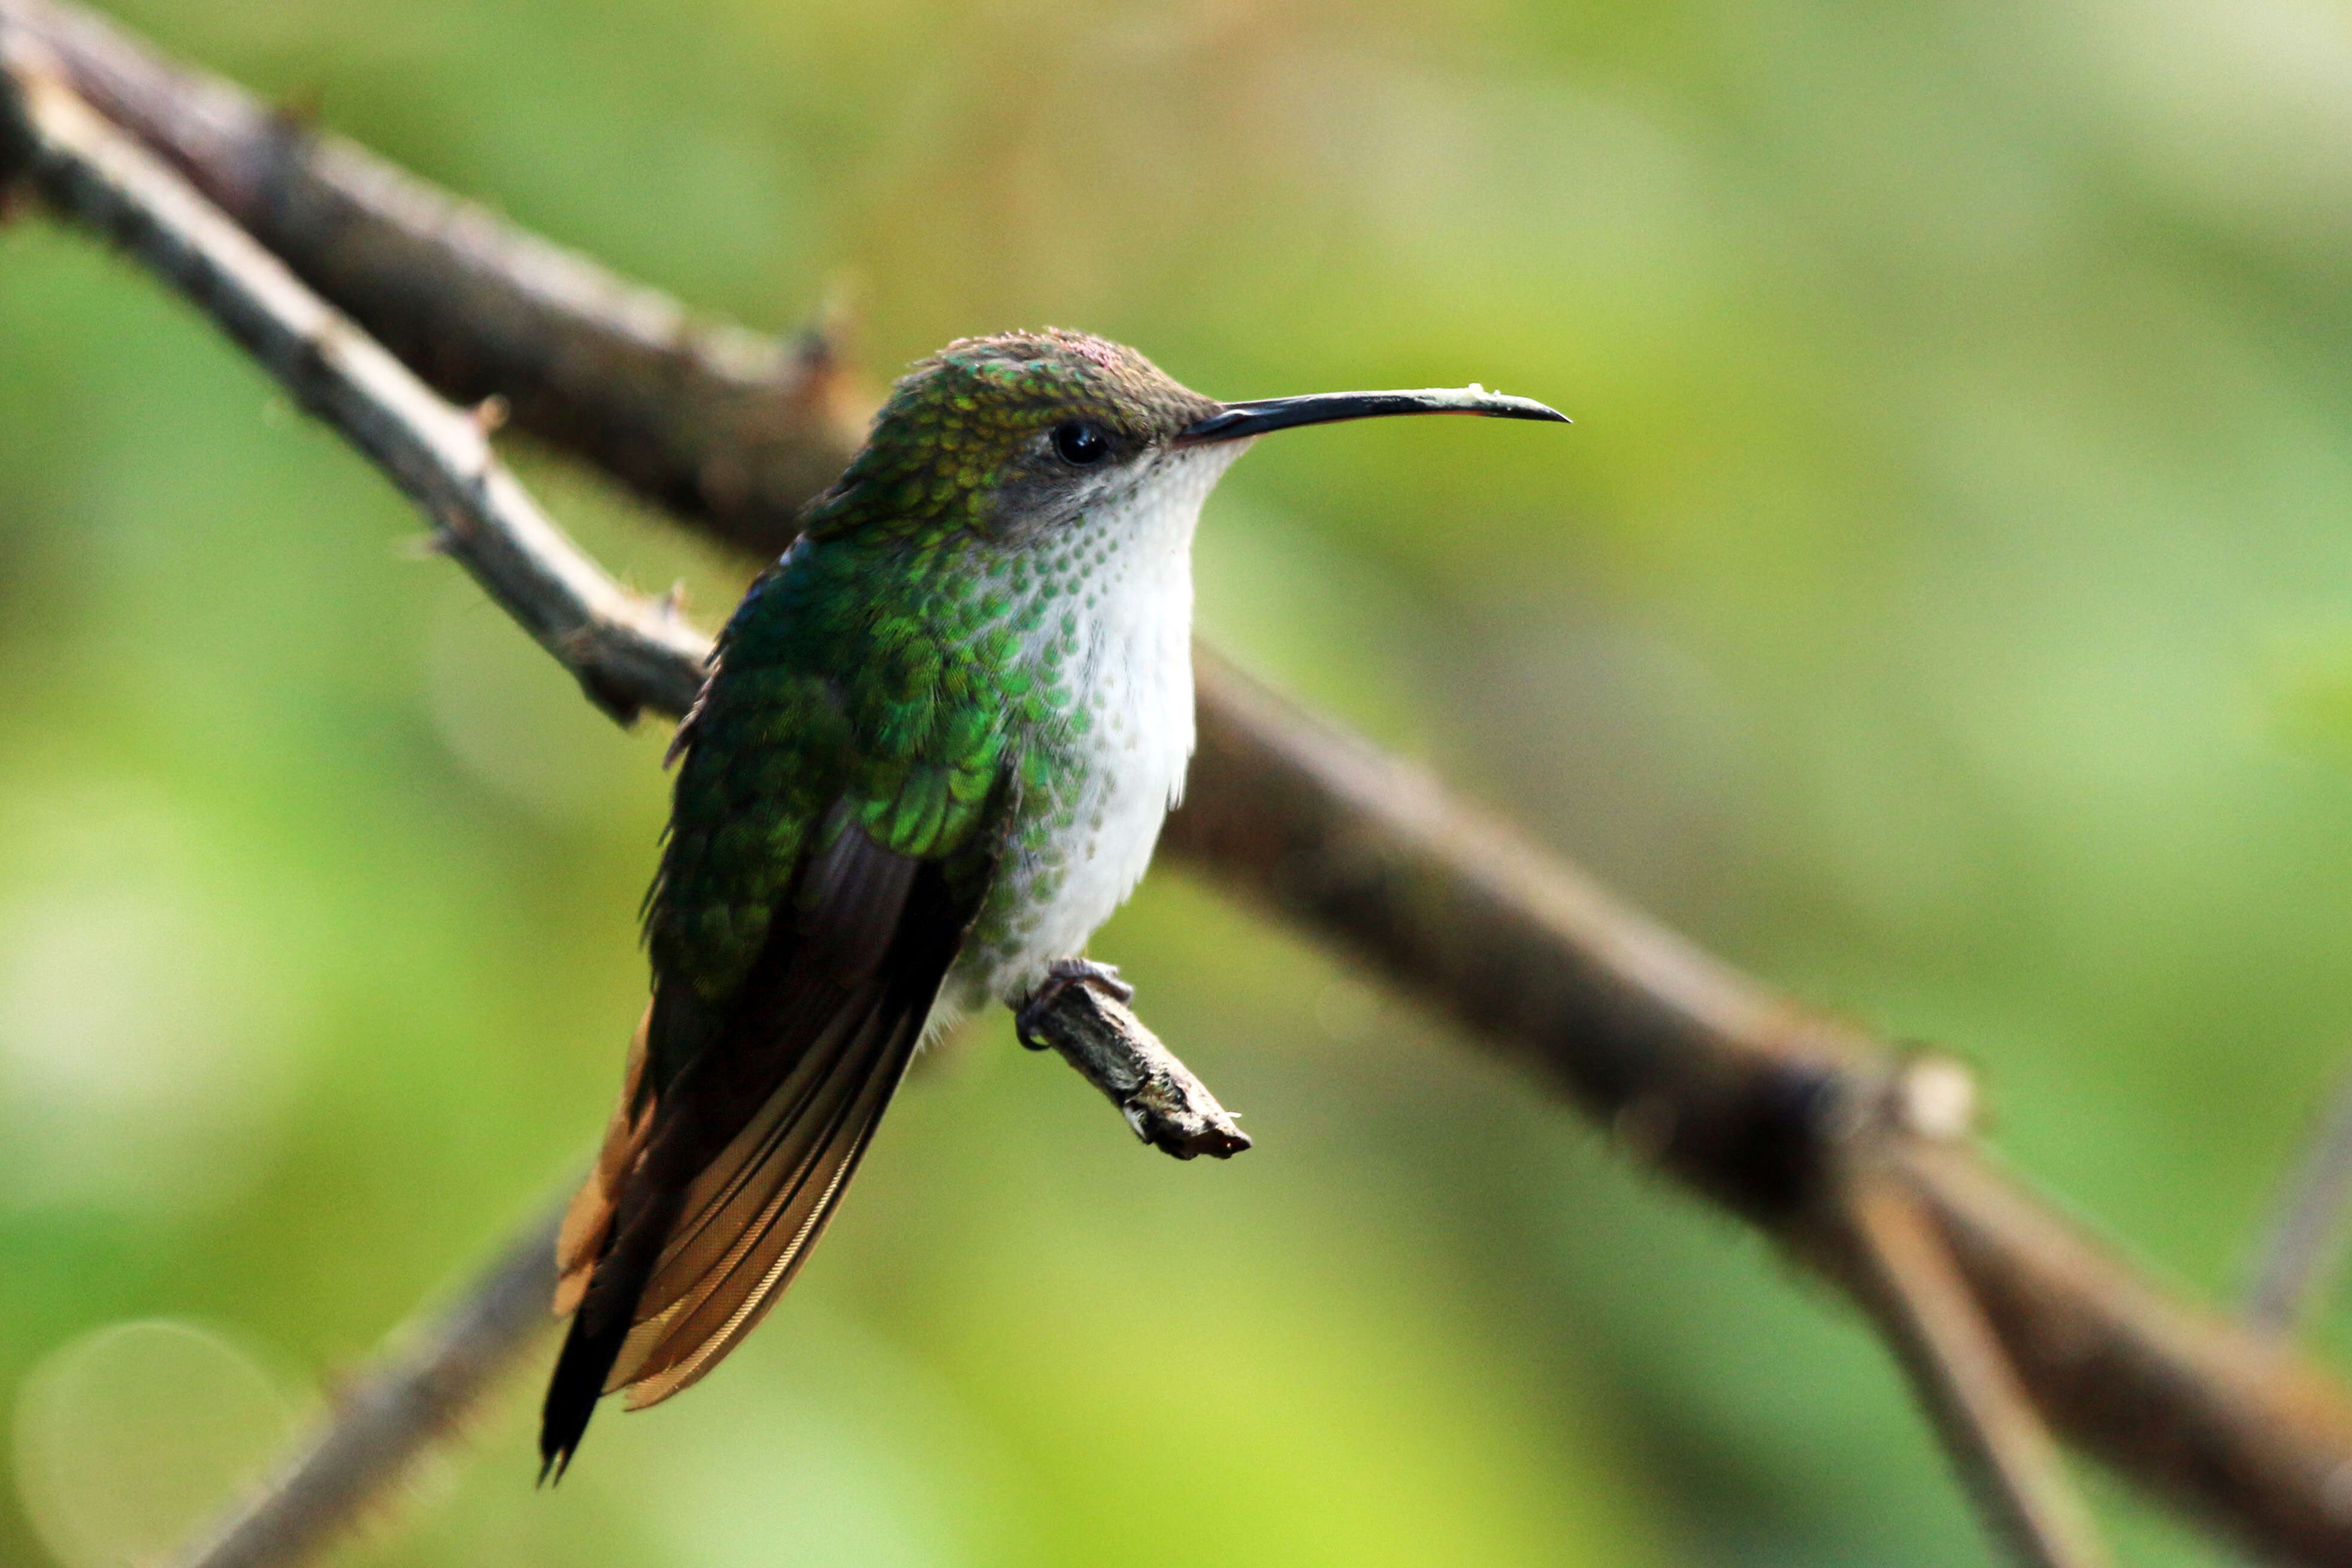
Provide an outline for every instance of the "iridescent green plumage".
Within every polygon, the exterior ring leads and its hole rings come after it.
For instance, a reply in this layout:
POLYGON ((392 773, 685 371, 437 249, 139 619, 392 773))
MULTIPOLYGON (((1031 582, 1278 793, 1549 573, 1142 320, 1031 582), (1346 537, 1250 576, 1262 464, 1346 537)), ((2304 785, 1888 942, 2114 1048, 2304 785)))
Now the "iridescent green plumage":
POLYGON ((684 725, 670 833, 646 911, 655 993, 602 1156, 563 1227, 558 1302, 575 1315, 545 1404, 542 1456, 560 1473, 602 1394, 626 1387, 634 1405, 662 1400, 707 1373, 771 1307, 824 1225, 924 1031, 987 997, 1036 1006, 1142 873, 1192 748, 1190 542, 1202 500, 1224 468, 1260 430, 1380 412, 1549 412, 1480 392, 1350 395, 1224 405, 1185 390, 1133 352, 1079 333, 1049 332, 965 341, 913 368, 878 415, 872 437, 836 486, 810 507, 800 540, 751 590, 721 637, 706 689, 684 725))
MULTIPOLYGON (((1049 833, 1075 821, 1073 745, 1097 722, 1075 689, 1082 610, 1108 548, 1086 531, 1087 477, 1053 449, 1052 432, 1079 422, 1109 451, 1141 454, 1215 409, 1129 351, 1074 333, 959 342, 902 380, 856 461, 806 515, 802 539, 749 593, 720 638, 710 680, 685 726, 669 838, 646 914, 656 989, 629 1096, 566 1236, 566 1292, 579 1309, 549 1400, 543 1447, 552 1467, 566 1462, 598 1394, 617 1384, 656 1400, 696 1379, 764 1311, 826 1218, 977 920, 984 929, 972 951, 1010 959, 1029 927, 1018 907, 1059 889, 1049 833)), ((982 962, 964 989, 985 985, 982 962)))
MULTIPOLYGON (((1023 800, 1041 805, 1053 791, 1056 730, 1087 731, 1095 720, 1074 695, 1069 661, 1097 559, 1037 545, 1031 480, 1051 460, 1028 450, 1044 431, 1080 418, 1134 446, 1163 438, 1219 406, 1175 384, 1136 353, 1076 333, 966 341, 914 368, 877 416, 875 436, 835 488, 811 508, 801 542, 749 594, 720 640, 719 671, 690 724, 665 862, 649 910, 648 934, 657 975, 716 1002, 742 982, 799 864, 835 808, 892 853, 947 863, 951 880, 974 876, 1023 800)), ((663 1059, 656 1034, 656 1082, 683 1063, 663 1059)))

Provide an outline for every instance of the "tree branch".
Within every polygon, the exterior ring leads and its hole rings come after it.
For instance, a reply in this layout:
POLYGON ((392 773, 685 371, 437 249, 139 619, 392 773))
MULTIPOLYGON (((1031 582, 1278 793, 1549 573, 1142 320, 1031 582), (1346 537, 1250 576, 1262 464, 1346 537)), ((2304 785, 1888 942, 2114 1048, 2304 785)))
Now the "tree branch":
MULTIPOLYGON (((1874 1269, 1849 1214, 1852 1137, 1906 1077, 1892 1052, 1860 1030, 1780 997, 1630 910, 1521 836, 1453 800, 1429 777, 1303 716, 1205 653, 1200 659, 1201 736, 1187 806, 1170 822, 1166 848, 1346 952, 1539 1075, 1670 1173, 1765 1228, 1798 1257, 1872 1303, 1874 1269)), ((122 61, 129 46, 100 23, 38 0, 0 0, 0 13, 45 38, 71 79, 209 188, 226 192, 293 267, 358 313, 394 298, 423 358, 479 372, 465 395, 506 391, 527 426, 672 505, 720 537, 773 547, 775 518, 819 479, 737 489, 709 476, 786 471, 761 466, 761 429, 710 417, 699 369, 644 353, 646 320, 684 320, 573 258, 561 311, 546 313, 545 248, 488 217, 404 181, 409 199, 362 204, 319 140, 296 137, 224 86, 147 59, 145 75, 122 61), (536 376, 560 345, 599 367, 585 378, 536 376), (288 225, 270 216, 355 205, 367 219, 288 225), (451 243, 449 214, 462 209, 467 243, 451 243)), ((2339 1501, 2352 1465, 2352 1402, 2305 1362, 2213 1314, 2176 1301, 1988 1166, 1964 1142, 1906 1136, 1875 1152, 1933 1227, 2018 1380, 2057 1430, 2165 1500, 2190 1509, 2267 1556, 2319 1564, 2352 1558, 2352 1514, 2339 1501)), ((1964 1466, 1985 1434, 1956 1438, 1964 1466)))
POLYGON ((559 1205, 528 1226, 407 1349, 394 1352, 338 1398, 327 1424, 247 1505, 233 1510, 202 1546, 178 1560, 178 1568, 268 1568, 312 1560, 343 1537, 373 1503, 395 1489, 419 1458, 457 1432, 467 1415, 552 1325, 548 1307, 555 1286, 554 1245, 565 1205, 559 1205))
POLYGON ((266 249, 46 69, 40 45, 0 12, 0 37, 27 176, 54 205, 123 246, 197 305, 269 371, 302 406, 341 431, 427 514, 436 542, 575 677, 596 704, 625 722, 645 707, 681 713, 698 689, 710 643, 659 603, 628 593, 585 557, 536 504, 489 448, 490 419, 453 407, 425 387, 405 366, 318 298, 266 249))
POLYGON ((596 266, 409 175, 341 137, 320 134, 220 79, 163 58, 92 13, 40 0, 0 0, 0 14, 37 36, 79 94, 187 177, 197 189, 442 393, 463 405, 500 395, 521 428, 573 450, 594 449, 605 468, 665 504, 706 515, 725 539, 758 556, 773 557, 792 537, 800 503, 835 477, 859 445, 871 403, 842 372, 834 332, 815 328, 787 342, 694 318, 667 296, 624 282, 596 266))
POLYGON ((2352 1225, 2352 1077, 2336 1088, 2321 1124, 2312 1132, 2301 1160, 2283 1185, 2274 1217, 2256 1261, 2243 1310, 2245 1320, 2258 1331, 2277 1334, 2290 1333, 2299 1325, 2341 1261, 2347 1225, 2352 1225))
POLYGON ((1861 1286, 1925 1405, 1990 1519, 2031 1568, 2105 1568, 2110 1561, 2087 1507, 2073 1485, 2061 1455, 1925 1207, 1891 1171, 1874 1166, 1855 1171, 1847 1182, 1847 1205, 1855 1250, 1865 1272, 1861 1286))
POLYGON ((1203 1085, 1123 1003, 1083 983, 1064 987, 1035 1023, 1040 1046, 1053 1048, 1105 1093, 1143 1142, 1182 1160, 1204 1154, 1222 1160, 1253 1146, 1251 1141, 1203 1085))
MULTIPOLYGON (((1633 911, 1519 835, 1447 796, 1426 774, 1307 717, 1214 662, 1204 661, 1200 752, 1166 845, 1224 882, 1361 959, 1370 973, 1404 988, 1525 1063, 1664 1169, 1773 1233, 1798 1257, 1849 1288, 1864 1275, 1836 1214, 1843 1145, 1856 1117, 1887 1093, 1897 1055, 1853 1027, 1771 993, 1633 911)), ((2340 1385, 2307 1363, 2214 1313, 2177 1301, 1990 1167, 1964 1142, 1906 1140, 1888 1155, 1938 1226, 2022 1381, 2056 1430, 2149 1490, 2276 1558, 2320 1564, 2352 1560, 2352 1514, 2338 1507, 2337 1477, 2352 1474, 2352 1408, 2340 1385)))

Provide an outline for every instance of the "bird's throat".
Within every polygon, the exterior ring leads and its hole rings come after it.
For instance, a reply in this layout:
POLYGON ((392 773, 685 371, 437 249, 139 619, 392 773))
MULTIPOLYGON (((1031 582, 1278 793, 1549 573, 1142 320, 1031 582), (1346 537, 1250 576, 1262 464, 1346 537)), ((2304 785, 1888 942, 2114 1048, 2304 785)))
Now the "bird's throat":
POLYGON ((1244 443, 1171 455, 1125 493, 1106 497, 1043 551, 1031 576, 1024 661, 1044 700, 1029 705, 1018 735, 1023 788, 1003 869, 970 939, 958 978, 978 992, 1008 1001, 1028 994, 1054 960, 1080 954, 1091 932, 1126 899, 1148 865, 1166 812, 1180 796, 1195 735, 1191 654, 1192 540, 1203 502, 1244 443))

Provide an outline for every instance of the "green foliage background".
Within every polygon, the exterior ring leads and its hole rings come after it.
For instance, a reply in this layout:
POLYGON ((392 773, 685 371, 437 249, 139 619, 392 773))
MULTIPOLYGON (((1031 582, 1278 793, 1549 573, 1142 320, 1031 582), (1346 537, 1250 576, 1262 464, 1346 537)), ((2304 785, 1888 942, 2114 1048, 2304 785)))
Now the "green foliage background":
MULTIPOLYGON (((1199 543, 1202 622, 1247 663, 1457 780, 1693 935, 1799 994, 1980 1064, 2005 1155, 2184 1289, 2232 1291, 2268 1192, 2352 1036, 2352 10, 2340 0, 1334 4, 662 0, 137 0, 127 22, 441 181, 704 306, 780 329, 841 294, 878 371, 966 332, 1058 322, 1123 338, 1219 395, 1478 380, 1567 407, 1572 432, 1447 421, 1321 430, 1267 442, 1219 491, 1199 543)), ((632 922, 665 805, 658 731, 618 736, 446 565, 404 551, 419 524, 383 484, 154 285, 37 219, 0 234, 0 1409, 13 1409, 0 1561, 131 1563, 205 1512, 397 1322, 551 1192, 600 1125, 645 984, 632 922)), ((1160 873, 1097 944, 1140 983, 1150 1016, 1259 1139, 1240 1162, 1181 1166, 1139 1151, 1087 1088, 990 1023, 905 1093, 819 1261, 751 1346, 691 1397, 598 1427, 562 1489, 532 1493, 528 1379, 349 1561, 389 1564, 1981 1564, 1990 1558, 1883 1354, 1847 1312, 1729 1224, 1632 1173, 1596 1134, 1408 1008, 1180 876, 1160 873)), ((589 545, 648 588, 682 575, 715 621, 740 578, 616 496, 526 450, 527 473, 589 545)), ((2220 1558, 2103 1485, 2131 1562, 2220 1558)))

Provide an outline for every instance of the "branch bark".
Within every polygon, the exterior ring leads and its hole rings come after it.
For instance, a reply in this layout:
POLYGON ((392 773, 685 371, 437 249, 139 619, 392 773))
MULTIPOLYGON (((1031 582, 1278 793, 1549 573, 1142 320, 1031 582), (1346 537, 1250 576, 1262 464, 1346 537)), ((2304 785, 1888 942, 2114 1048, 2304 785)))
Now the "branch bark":
POLYGON ((91 13, 42 0, 4 0, 0 13, 38 37, 81 98, 135 137, 445 395, 463 405, 500 395, 521 428, 571 449, 597 449, 615 475, 665 504, 709 517, 723 538, 756 555, 773 556, 792 538, 801 501, 834 479, 860 444, 871 402, 844 372, 835 330, 820 325, 785 342, 696 318, 662 293, 625 283, 598 267, 414 177, 343 138, 320 133, 219 79, 164 58, 91 13))
MULTIPOLYGON (((1906 1075, 1894 1052, 1860 1029, 1781 997, 1636 914, 1524 837, 1452 798, 1431 778, 1301 714, 1204 652, 1200 658, 1201 739, 1187 805, 1170 823, 1167 850, 1334 945, 1536 1072, 1660 1167, 1767 1230, 1800 1259, 1870 1303, 1876 1265, 1848 1221, 1853 1170, 1888 1172, 1932 1227, 2017 1380, 2056 1430, 2164 1500, 2186 1507, 2268 1557, 2315 1563, 2352 1561, 2352 1405, 2338 1385, 2289 1352, 2210 1312, 2176 1300, 1994 1170, 1963 1141, 1864 1133, 1906 1075)), ((761 466, 768 429, 712 416, 704 396, 724 356, 646 352, 646 321, 683 321, 683 314, 567 257, 560 310, 549 313, 547 247, 403 178, 408 199, 363 202, 340 163, 221 84, 156 62, 89 17, 38 0, 0 0, 0 14, 44 41, 69 79, 207 188, 224 192, 289 264, 357 314, 386 308, 425 363, 470 366, 466 395, 505 392, 530 427, 654 496, 720 537, 772 550, 784 505, 830 474, 761 466), (534 374, 561 350, 597 367, 579 379, 534 374), (272 213, 355 211, 361 218, 287 224, 272 213), (774 482, 741 488, 710 479, 745 472, 774 482)), ((651 684, 614 694, 668 710, 651 684)))
POLYGON ((427 514, 436 547, 458 561, 494 599, 577 678, 593 701, 625 723, 645 707, 678 714, 698 691, 710 641, 661 605, 625 591, 577 549, 492 453, 488 434, 496 421, 456 408, 429 391, 404 365, 305 287, 271 254, 137 143, 100 116, 50 70, 40 43, 0 12, 0 47, 13 89, 16 133, 27 176, 53 205, 122 245, 196 304, 268 370, 303 407, 341 430, 427 514))
POLYGON ((1223 1160, 1251 1147, 1252 1142, 1204 1086, 1123 1003, 1091 985, 1080 984, 1063 988, 1034 1024, 1039 1039, 1032 1048, 1051 1047, 1104 1092, 1144 1142, 1182 1160, 1203 1154, 1223 1160))
POLYGON ((2352 1078, 2336 1087, 2321 1123, 2312 1133, 2302 1156, 2282 1187, 2273 1219, 2256 1260, 2243 1309, 2245 1320, 2258 1331, 2283 1335, 2296 1330, 2337 1273, 2352 1221, 2352 1078))
POLYGON ((2105 1568, 2111 1560, 2057 1447, 1924 1205, 1901 1179, 1884 1168, 1853 1172, 1846 1185, 1853 1248, 1864 1270, 1861 1286, 1931 1416, 1993 1523, 2030 1568, 2105 1568))
POLYGON ((396 1488, 422 1456, 459 1429, 465 1418, 552 1326, 548 1309, 555 1285, 554 1243, 566 1205, 559 1205, 525 1229, 406 1350, 390 1355, 341 1396, 329 1422, 247 1505, 235 1510, 203 1544, 176 1561, 179 1568, 269 1568, 312 1560, 341 1540, 374 1502, 396 1488))

